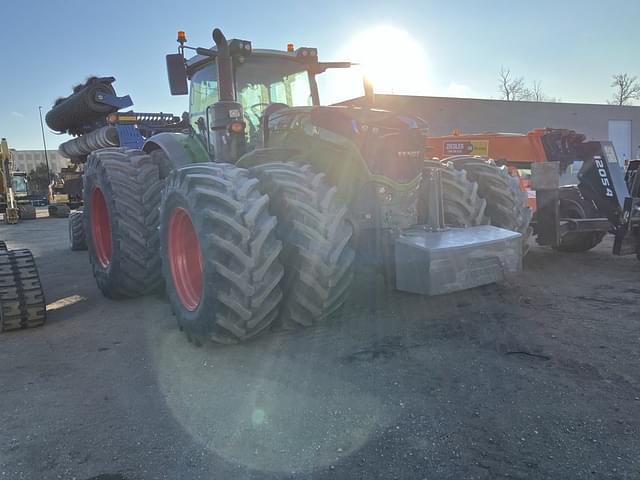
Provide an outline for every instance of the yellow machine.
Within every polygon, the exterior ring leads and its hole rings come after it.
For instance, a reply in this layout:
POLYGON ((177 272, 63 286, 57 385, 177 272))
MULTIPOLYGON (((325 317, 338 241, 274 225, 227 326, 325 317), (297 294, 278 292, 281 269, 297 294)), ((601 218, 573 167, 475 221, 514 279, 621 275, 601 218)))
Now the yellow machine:
POLYGON ((62 168, 60 172, 54 176, 50 185, 48 194, 49 206, 49 216, 65 218, 69 216, 70 210, 79 208, 82 204, 82 172, 77 164, 69 164, 69 166, 62 168))
POLYGON ((19 219, 34 219, 36 216, 35 208, 30 204, 28 197, 28 184, 25 172, 15 172, 11 153, 6 138, 2 138, 0 143, 0 213, 4 213, 5 222, 11 224, 17 223, 19 219))
POLYGON ((4 209, 4 218, 6 223, 10 224, 14 224, 18 222, 18 212, 17 205, 13 188, 12 176, 13 164, 10 151, 6 139, 2 138, 0 145, 1 180, 0 185, 0 211, 4 209))
MULTIPOLYGON (((32 253, 27 249, 9 249, 4 241, 0 240, 0 333, 13 330, 37 327, 43 325, 46 319, 46 304, 37 268, 32 253)), ((14 172, 10 149, 4 137, 0 141, 0 209, 4 209, 4 216, 7 223, 14 224, 18 222, 18 218, 25 218, 25 214, 35 216, 35 208, 29 204, 19 202, 28 202, 26 174, 14 172)))

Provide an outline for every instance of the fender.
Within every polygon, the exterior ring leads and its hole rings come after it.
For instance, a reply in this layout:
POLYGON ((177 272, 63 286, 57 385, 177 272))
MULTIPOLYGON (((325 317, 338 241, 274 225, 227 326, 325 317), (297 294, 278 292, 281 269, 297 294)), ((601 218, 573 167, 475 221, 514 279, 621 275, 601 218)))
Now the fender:
POLYGON ((297 157, 297 160, 303 163, 300 159, 300 151, 294 148, 278 147, 270 147, 266 148, 260 148, 252 150, 240 157, 236 163, 236 166, 243 168, 249 168, 253 166, 273 162, 282 162, 291 161, 293 157, 297 157))
POLYGON ((162 132, 148 138, 143 145, 143 150, 147 153, 160 149, 164 152, 171 163, 172 168, 176 169, 188 164, 195 163, 207 162, 211 161, 209 154, 199 138, 196 138, 195 135, 176 132, 162 132))

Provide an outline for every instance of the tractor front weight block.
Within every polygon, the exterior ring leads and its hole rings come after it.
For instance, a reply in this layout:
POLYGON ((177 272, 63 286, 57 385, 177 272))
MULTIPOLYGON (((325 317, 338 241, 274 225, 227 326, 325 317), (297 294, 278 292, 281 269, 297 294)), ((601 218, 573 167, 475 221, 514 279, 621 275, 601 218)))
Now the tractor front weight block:
POLYGON ((452 228, 440 231, 433 231, 427 227, 416 226, 403 231, 395 241, 395 254, 396 286, 398 290, 430 296, 450 293, 502 281, 508 274, 520 272, 522 268, 523 246, 522 234, 490 225, 482 225, 465 228, 452 228))

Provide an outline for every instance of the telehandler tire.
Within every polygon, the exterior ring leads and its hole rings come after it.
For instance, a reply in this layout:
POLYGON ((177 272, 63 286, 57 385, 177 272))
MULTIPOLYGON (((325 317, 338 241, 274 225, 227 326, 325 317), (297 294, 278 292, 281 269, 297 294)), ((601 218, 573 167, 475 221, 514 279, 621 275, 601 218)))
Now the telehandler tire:
POLYGON ((285 272, 279 259, 283 244, 276 238, 277 219, 269 213, 269 197, 260 191, 258 180, 250 177, 248 171, 229 164, 200 164, 187 165, 175 170, 167 177, 161 203, 160 224, 160 236, 162 268, 169 300, 180 327, 186 333, 188 340, 199 346, 208 339, 218 343, 235 343, 253 338, 267 329, 278 316, 282 297, 281 280, 285 272))
POLYGON ((72 251, 87 250, 87 245, 85 233, 84 218, 84 214, 82 210, 74 210, 69 214, 68 228, 70 244, 70 247, 72 251))
POLYGON ((345 302, 353 277, 353 265, 355 253, 351 243, 354 228, 346 220, 347 208, 336 199, 337 189, 328 184, 323 173, 314 173, 311 166, 290 162, 274 162, 252 167, 251 171, 260 181, 260 187, 271 199, 271 211, 278 219, 277 236, 283 243, 282 257, 285 269, 284 298, 280 325, 286 328, 309 326, 325 319, 340 308, 345 302))
POLYGON ((145 295, 157 290, 162 286, 158 231, 160 199, 163 183, 159 178, 157 166, 152 162, 150 156, 141 151, 122 148, 108 148, 94 151, 88 158, 83 181, 84 212, 87 217, 85 235, 94 276, 99 288, 107 298, 117 299, 145 295))
MULTIPOLYGON (((577 186, 566 186, 560 188, 560 217, 580 219, 598 217, 599 215, 593 202, 586 200, 582 195, 577 186)), ((607 232, 570 232, 563 236, 559 246, 554 248, 559 251, 566 252, 585 252, 597 246, 603 239, 607 232)))
POLYGON ((36 211, 35 207, 31 205, 24 204, 22 205, 18 205, 18 215, 21 220, 31 220, 36 219, 36 211))
POLYGON ((31 252, 27 249, 0 251, 0 332, 36 327, 43 325, 46 319, 46 305, 37 268, 31 252))

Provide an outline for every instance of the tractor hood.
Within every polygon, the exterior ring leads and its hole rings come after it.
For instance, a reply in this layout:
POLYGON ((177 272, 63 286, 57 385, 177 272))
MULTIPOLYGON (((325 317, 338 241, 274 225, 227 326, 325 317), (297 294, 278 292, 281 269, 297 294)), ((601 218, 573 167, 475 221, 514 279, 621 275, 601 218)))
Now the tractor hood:
POLYGON ((426 123, 418 118, 399 115, 388 111, 345 106, 289 107, 275 112, 269 118, 269 130, 273 133, 289 129, 303 129, 307 135, 316 136, 329 141, 336 135, 340 138, 350 140, 359 150, 371 174, 386 177, 396 182, 406 183, 419 176, 425 156, 426 134, 426 123))

